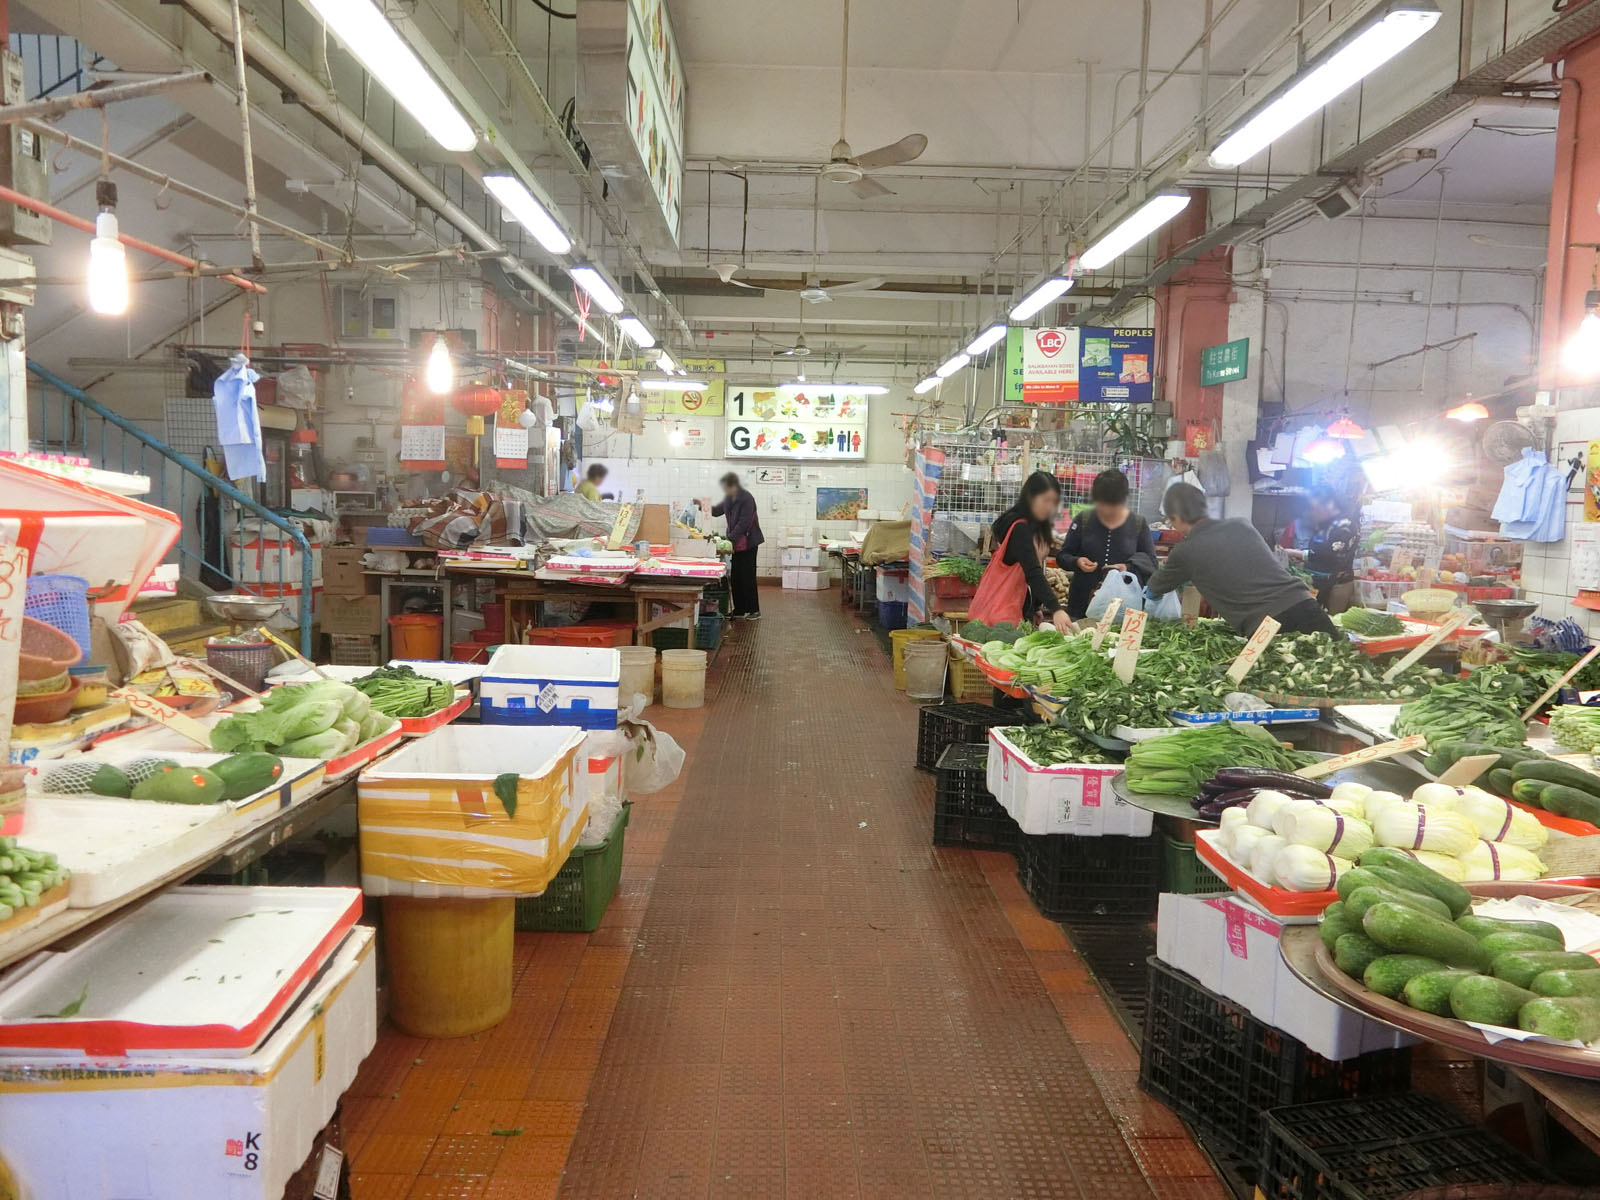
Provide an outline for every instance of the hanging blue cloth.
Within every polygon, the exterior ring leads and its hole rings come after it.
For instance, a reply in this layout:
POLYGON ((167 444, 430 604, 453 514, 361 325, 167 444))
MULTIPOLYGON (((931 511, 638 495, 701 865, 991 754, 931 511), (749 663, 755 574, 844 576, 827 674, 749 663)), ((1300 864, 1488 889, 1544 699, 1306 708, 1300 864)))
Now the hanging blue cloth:
MULTIPOLYGON (((1501 531, 1506 537, 1537 542, 1558 542, 1564 539, 1566 520, 1566 501, 1570 477, 1564 464, 1551 464, 1536 452, 1528 451, 1524 455, 1533 454, 1538 461, 1522 493, 1522 506, 1528 514, 1524 519, 1502 520, 1501 531)), ((1511 468, 1507 467, 1508 487, 1511 468)), ((1502 511, 1498 503, 1495 512, 1502 511)))
POLYGON ((1539 483, 1548 464, 1544 455, 1534 449, 1524 449, 1521 457, 1504 468, 1502 488, 1491 513, 1492 517, 1503 524, 1509 522, 1527 522, 1536 520, 1540 509, 1541 492, 1539 483))
POLYGON ((265 481, 266 472, 255 386, 259 376, 250 366, 247 358, 241 354, 231 357, 229 368, 219 375, 213 386, 213 401, 218 433, 218 441, 223 450, 227 477, 232 480, 250 478, 265 481))

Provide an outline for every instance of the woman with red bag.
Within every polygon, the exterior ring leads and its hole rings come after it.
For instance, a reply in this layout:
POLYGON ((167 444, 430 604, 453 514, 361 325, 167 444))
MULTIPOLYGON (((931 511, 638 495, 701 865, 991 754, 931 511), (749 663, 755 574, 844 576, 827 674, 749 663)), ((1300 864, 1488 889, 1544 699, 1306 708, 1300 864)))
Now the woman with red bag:
POLYGON ((1059 632, 1068 633, 1072 625, 1043 572, 1043 563, 1052 550, 1054 523, 1060 508, 1061 490, 1058 480, 1044 471, 1034 471, 1024 482, 1017 503, 991 526, 998 543, 968 609, 968 618, 990 625, 1005 623, 1020 625, 1026 620, 1049 621, 1059 632))

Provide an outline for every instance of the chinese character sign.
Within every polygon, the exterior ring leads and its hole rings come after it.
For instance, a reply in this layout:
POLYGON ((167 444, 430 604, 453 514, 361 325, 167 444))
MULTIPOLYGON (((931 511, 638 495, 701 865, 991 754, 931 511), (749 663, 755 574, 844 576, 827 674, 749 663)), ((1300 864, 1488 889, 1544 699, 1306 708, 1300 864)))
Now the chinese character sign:
POLYGON ((1201 350, 1200 386, 1211 386, 1240 381, 1248 376, 1249 338, 1244 338, 1205 348, 1201 350))

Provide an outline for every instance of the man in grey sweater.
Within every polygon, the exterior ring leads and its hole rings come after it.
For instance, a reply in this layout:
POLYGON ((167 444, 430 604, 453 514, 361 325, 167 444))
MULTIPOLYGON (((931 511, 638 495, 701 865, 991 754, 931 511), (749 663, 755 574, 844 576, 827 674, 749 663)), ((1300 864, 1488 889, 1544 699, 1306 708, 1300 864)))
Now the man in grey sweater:
POLYGON ((1182 482, 1169 487, 1162 504, 1169 523, 1183 538, 1146 586, 1151 596, 1161 596, 1192 582, 1212 609, 1235 630, 1248 637, 1266 616, 1279 620, 1282 632, 1337 632, 1307 586, 1280 564, 1253 525, 1241 519, 1211 519, 1203 492, 1182 482))

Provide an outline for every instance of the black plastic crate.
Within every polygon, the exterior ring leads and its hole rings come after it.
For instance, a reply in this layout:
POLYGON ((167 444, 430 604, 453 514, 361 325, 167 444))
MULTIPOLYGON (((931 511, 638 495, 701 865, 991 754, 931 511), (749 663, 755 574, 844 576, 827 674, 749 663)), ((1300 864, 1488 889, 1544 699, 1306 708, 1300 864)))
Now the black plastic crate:
POLYGON ((935 793, 932 840, 935 845, 1014 851, 1020 831, 1014 820, 986 787, 988 751, 986 743, 959 743, 945 747, 935 767, 935 793))
POLYGON ((1403 1095, 1339 1100, 1281 1108, 1265 1113, 1256 1194, 1266 1200, 1379 1200, 1410 1195, 1422 1189, 1501 1183, 1542 1184, 1553 1179, 1537 1164, 1481 1126, 1468 1121, 1431 1096, 1409 1093, 1403 1095))
POLYGON ((1161 849, 1158 838, 1121 836, 1031 835, 1018 835, 1018 877, 1041 914, 1052 919, 1071 922, 1148 920, 1154 916, 1160 887, 1161 849))
POLYGON ((988 728, 1026 723, 1020 714, 999 709, 986 704, 946 702, 924 706, 920 711, 916 763, 918 769, 933 771, 946 747, 957 744, 980 744, 986 742, 988 728))
POLYGON ((1171 1108, 1190 1125, 1201 1144, 1227 1165, 1253 1175, 1261 1147, 1262 1113, 1282 1106, 1349 1097, 1386 1095, 1407 1090, 1410 1080, 1410 1049, 1376 1051, 1337 1063, 1308 1050, 1303 1043, 1257 1020, 1243 1008, 1203 987, 1195 979, 1151 957, 1148 961, 1148 981, 1139 1086, 1171 1108))

